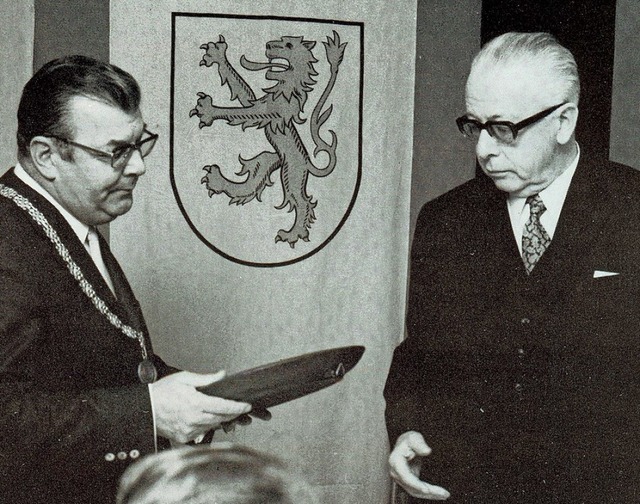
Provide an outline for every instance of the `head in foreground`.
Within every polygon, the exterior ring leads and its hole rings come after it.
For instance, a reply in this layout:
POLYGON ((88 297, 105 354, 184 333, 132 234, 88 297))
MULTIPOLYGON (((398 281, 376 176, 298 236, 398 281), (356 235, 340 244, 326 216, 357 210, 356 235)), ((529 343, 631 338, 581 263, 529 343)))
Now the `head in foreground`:
POLYGON ((239 446, 226 444, 219 447, 188 447, 170 450, 146 457, 129 467, 122 478, 116 504, 311 504, 315 502, 307 485, 292 473, 282 461, 272 456, 239 446))

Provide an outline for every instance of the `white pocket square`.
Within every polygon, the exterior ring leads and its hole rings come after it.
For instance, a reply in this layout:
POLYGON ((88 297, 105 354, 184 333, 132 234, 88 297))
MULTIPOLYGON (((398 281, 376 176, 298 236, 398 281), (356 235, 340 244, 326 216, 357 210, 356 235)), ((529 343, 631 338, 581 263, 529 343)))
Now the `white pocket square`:
POLYGON ((607 271, 595 270, 593 273, 593 278, 598 278, 614 276, 621 274, 618 272, 613 272, 607 271))

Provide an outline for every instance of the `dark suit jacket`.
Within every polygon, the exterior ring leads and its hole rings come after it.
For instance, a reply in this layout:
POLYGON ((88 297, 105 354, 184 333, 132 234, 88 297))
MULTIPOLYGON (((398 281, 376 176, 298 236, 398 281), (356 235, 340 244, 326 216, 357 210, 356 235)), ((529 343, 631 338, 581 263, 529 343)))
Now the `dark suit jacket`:
POLYGON ((420 213, 413 243, 407 328, 408 337, 396 350, 385 390, 387 427, 392 445, 403 431, 419 430, 433 450, 423 466, 423 479, 451 490, 451 503, 595 503, 638 504, 640 493, 640 174, 628 168, 591 160, 583 153, 564 205, 553 241, 529 277, 525 272, 510 225, 505 196, 485 177, 470 181, 426 205, 420 213), (594 271, 615 272, 619 275, 594 278, 594 271))
MULTIPOLYGON (((137 366, 141 359, 140 345, 109 323, 82 291, 42 229, 11 200, 0 196, 0 496, 0 500, 13 503, 113 503, 118 479, 130 461, 154 450, 153 424, 148 389, 137 377, 137 366)), ((149 351, 151 347, 140 308, 120 268, 103 240, 102 252, 120 298, 116 301, 84 247, 66 221, 52 205, 18 179, 12 170, 0 178, 0 183, 13 188, 29 200, 43 213, 98 294, 124 323, 144 331, 149 351)), ((161 374, 169 371, 162 361, 154 357, 161 374)))

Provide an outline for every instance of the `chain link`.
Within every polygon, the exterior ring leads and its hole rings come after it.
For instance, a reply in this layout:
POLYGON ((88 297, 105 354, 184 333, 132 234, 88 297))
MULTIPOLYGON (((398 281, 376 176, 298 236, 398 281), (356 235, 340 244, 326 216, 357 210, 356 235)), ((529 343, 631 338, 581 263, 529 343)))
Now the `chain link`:
POLYGON ((13 201, 18 207, 27 212, 30 217, 41 227, 49 239, 55 247, 58 254, 63 260, 72 276, 75 278, 85 295, 89 298, 96 309, 115 327, 128 337, 133 339, 137 339, 140 345, 143 359, 147 359, 148 355, 142 331, 137 330, 123 323, 118 316, 111 311, 107 305, 97 294, 93 286, 84 276, 80 268, 73 259, 55 230, 50 224, 44 215, 25 197, 13 189, 8 187, 0 183, 0 195, 13 201))

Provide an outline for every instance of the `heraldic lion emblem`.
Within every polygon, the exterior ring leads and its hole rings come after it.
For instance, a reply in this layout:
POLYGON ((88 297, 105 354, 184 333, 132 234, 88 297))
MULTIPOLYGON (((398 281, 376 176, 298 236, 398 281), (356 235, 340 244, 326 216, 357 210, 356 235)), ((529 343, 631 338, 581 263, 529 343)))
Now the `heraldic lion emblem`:
POLYGON ((295 212, 295 219, 291 229, 277 231, 274 242, 286 242, 293 248, 298 240, 309 241, 309 230, 315 219, 314 209, 317 203, 307 191, 308 176, 323 177, 330 175, 336 166, 337 135, 330 129, 331 140, 327 142, 320 135, 320 129, 332 114, 333 106, 323 109, 334 86, 347 43, 340 43, 340 36, 335 31, 323 43, 330 68, 330 78, 310 117, 310 133, 315 145, 313 157, 324 151, 328 156, 328 164, 322 168, 315 165, 296 127, 306 122, 302 115, 308 96, 317 82, 314 78, 319 75, 313 64, 318 62, 312 51, 317 43, 298 36, 285 36, 266 44, 266 62, 251 62, 243 55, 240 60, 241 67, 249 71, 266 70, 266 79, 277 82, 272 86, 263 90, 265 94, 258 98, 253 90, 229 62, 226 56, 228 45, 221 34, 218 41, 201 45, 205 52, 199 66, 217 67, 222 86, 228 85, 232 101, 238 101, 241 106, 233 107, 216 106, 209 95, 199 91, 196 106, 190 112, 190 117, 198 116, 200 128, 209 127, 215 120, 225 120, 229 125, 262 130, 275 151, 264 151, 250 159, 239 158, 241 166, 237 174, 244 181, 236 181, 225 178, 217 164, 204 166, 205 175, 201 181, 206 187, 209 196, 225 193, 230 199, 229 204, 243 205, 254 199, 260 201, 265 188, 274 184, 271 178, 272 173, 279 169, 284 198, 277 208, 295 212))

